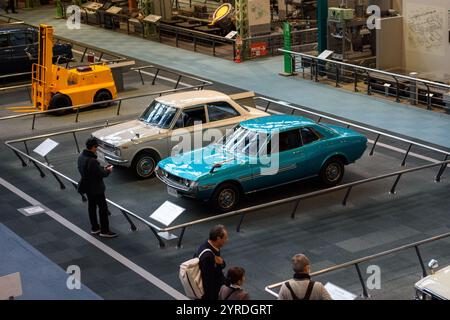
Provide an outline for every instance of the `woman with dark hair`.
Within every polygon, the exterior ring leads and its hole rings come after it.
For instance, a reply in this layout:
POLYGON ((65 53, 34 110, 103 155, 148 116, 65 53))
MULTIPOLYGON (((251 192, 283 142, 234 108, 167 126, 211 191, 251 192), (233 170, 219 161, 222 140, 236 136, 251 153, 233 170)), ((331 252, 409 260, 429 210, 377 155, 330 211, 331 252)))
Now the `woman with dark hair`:
POLYGON ((226 284, 222 286, 219 295, 219 300, 248 300, 250 299, 249 295, 246 291, 241 288, 242 285, 245 280, 245 269, 240 267, 233 267, 228 270, 226 280, 226 284))

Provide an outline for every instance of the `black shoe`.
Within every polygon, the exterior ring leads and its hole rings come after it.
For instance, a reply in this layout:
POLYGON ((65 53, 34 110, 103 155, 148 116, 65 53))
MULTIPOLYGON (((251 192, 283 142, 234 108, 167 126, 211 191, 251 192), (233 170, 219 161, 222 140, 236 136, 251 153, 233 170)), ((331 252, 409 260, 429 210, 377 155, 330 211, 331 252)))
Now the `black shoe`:
POLYGON ((91 234, 95 235, 100 234, 101 230, 99 229, 95 229, 97 230, 91 230, 91 234))
POLYGON ((119 236, 115 233, 110 231, 106 233, 102 233, 98 234, 101 236, 99 237, 110 238, 114 238, 119 236))

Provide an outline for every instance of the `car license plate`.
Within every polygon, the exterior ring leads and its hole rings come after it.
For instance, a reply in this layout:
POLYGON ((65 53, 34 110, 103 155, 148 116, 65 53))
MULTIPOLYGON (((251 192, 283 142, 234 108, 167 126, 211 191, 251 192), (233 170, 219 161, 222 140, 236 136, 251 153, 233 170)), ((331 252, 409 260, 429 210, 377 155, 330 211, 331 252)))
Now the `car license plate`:
POLYGON ((180 196, 177 191, 177 190, 171 187, 167 187, 167 190, 169 195, 177 198, 180 197, 180 196))

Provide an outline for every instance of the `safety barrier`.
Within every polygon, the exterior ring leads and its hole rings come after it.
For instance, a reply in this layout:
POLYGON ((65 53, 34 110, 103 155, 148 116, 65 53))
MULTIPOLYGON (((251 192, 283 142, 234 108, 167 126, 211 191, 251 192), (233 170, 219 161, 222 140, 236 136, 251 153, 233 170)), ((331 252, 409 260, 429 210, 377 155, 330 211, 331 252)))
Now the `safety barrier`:
MULTIPOLYGON (((154 85, 156 80, 161 76, 161 71, 176 75, 177 79, 175 83, 174 89, 165 90, 156 92, 133 96, 92 103, 73 106, 56 109, 59 111, 71 111, 75 110, 75 115, 74 122, 78 122, 80 109, 93 106, 100 105, 107 103, 117 103, 116 116, 120 115, 121 106, 123 101, 133 100, 135 99, 153 96, 161 96, 165 94, 177 92, 183 90, 193 89, 203 90, 204 87, 212 85, 212 82, 207 80, 202 79, 183 74, 166 69, 150 65, 141 67, 131 69, 139 72, 142 83, 145 84, 142 75, 142 70, 147 69, 152 69, 156 71, 153 75, 152 85, 154 85), (199 82, 199 84, 191 85, 183 85, 183 87, 179 87, 182 79, 187 79, 192 81, 199 82)), ((47 110, 44 111, 20 114, 0 118, 0 122, 3 121, 21 118, 32 118, 31 129, 35 129, 36 120, 38 116, 43 115, 51 114, 55 112, 55 110, 47 110)))
MULTIPOLYGON (((437 241, 446 238, 450 237, 450 233, 445 233, 440 235, 415 242, 378 253, 344 263, 317 271, 310 274, 311 277, 314 277, 350 267, 355 266, 359 281, 362 287, 362 297, 366 298, 370 297, 368 293, 367 287, 362 275, 359 265, 362 263, 399 252, 405 250, 414 248, 420 265, 422 270, 423 277, 426 277, 428 274, 423 261, 422 256, 419 249, 419 246, 437 241)), ((275 297, 278 297, 278 293, 273 290, 276 288, 280 288, 287 280, 281 282, 269 285, 265 287, 265 291, 275 297)))
POLYGON ((321 58, 303 53, 284 50, 280 49, 279 51, 289 55, 291 59, 293 68, 292 73, 301 72, 304 79, 308 71, 310 79, 318 82, 326 76, 326 79, 334 82, 336 87, 341 87, 342 84, 348 84, 352 85, 355 92, 359 92, 360 84, 363 83, 366 89, 367 96, 377 93, 387 97, 394 97, 396 102, 401 102, 401 99, 408 101, 413 105, 424 104, 429 111, 434 107, 443 108, 450 113, 450 85, 395 73, 365 67, 337 61, 328 59, 321 58))
MULTIPOLYGON (((394 193, 401 177, 410 173, 432 168, 440 167, 434 181, 439 182, 445 170, 450 163, 450 160, 446 160, 450 153, 436 148, 431 147, 405 139, 345 121, 293 106, 287 103, 280 101, 276 101, 261 97, 255 97, 256 100, 262 99, 272 104, 277 103, 292 108, 294 112, 296 110, 315 115, 320 117, 318 121, 325 119, 338 122, 343 124, 378 134, 377 142, 379 136, 384 135, 394 139, 416 145, 429 150, 445 154, 445 161, 442 161, 417 167, 390 173, 349 183, 296 196, 270 202, 222 214, 214 215, 209 217, 164 228, 159 227, 153 223, 142 218, 129 210, 120 211, 125 215, 127 214, 132 217, 137 217, 148 226, 149 226, 157 239, 160 247, 164 247, 165 243, 158 234, 161 232, 170 232, 176 230, 181 230, 178 237, 177 248, 182 247, 182 242, 185 232, 188 227, 213 221, 221 220, 235 216, 241 216, 235 231, 240 232, 244 217, 248 214, 259 212, 262 209, 277 206, 281 204, 294 203, 294 207, 291 213, 291 218, 294 219, 299 207, 300 201, 311 198, 343 190, 347 191, 346 192, 342 202, 345 207, 350 194, 353 188, 365 184, 386 179, 391 177, 395 177, 395 181, 390 189, 390 193, 394 193)), ((80 151, 75 133, 102 127, 100 126, 86 128, 71 130, 43 135, 27 138, 8 141, 4 143, 19 157, 23 167, 27 165, 21 156, 26 157, 39 171, 42 177, 43 173, 39 166, 49 169, 58 181, 63 190, 64 186, 58 176, 70 181, 73 185, 74 181, 39 161, 31 157, 29 154, 26 141, 40 139, 63 134, 73 134, 78 153, 80 151), (12 144, 24 142, 26 153, 11 145, 12 144)), ((408 154, 411 148, 410 146, 401 164, 404 165, 408 154)), ((369 154, 373 155, 374 149, 376 142, 374 142, 374 146, 369 154)), ((265 108, 267 112, 270 104, 269 103, 265 108)), ((109 202, 116 206, 116 204, 111 201, 109 202)))

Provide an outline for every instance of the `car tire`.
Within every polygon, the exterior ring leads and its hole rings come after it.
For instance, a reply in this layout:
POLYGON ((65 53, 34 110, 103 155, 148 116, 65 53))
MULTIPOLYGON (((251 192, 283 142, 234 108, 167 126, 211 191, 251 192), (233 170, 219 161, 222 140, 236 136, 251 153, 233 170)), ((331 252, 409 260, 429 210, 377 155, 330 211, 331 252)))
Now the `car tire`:
MULTIPOLYGON (((112 96, 110 92, 107 90, 99 90, 94 97, 94 102, 98 102, 112 100, 112 96)), ((110 104, 110 102, 106 102, 102 104, 95 105, 96 107, 105 108, 109 106, 110 104)))
POLYGON ((66 95, 59 93, 57 93, 51 98, 48 109, 51 110, 56 110, 53 112, 51 112, 51 114, 56 115, 62 115, 66 114, 70 111, 68 110, 57 110, 59 109, 71 106, 72 104, 71 99, 66 95))
POLYGON ((337 185, 342 181, 344 174, 344 165, 342 161, 338 158, 331 158, 325 162, 321 169, 320 173, 320 177, 324 185, 328 187, 332 187, 337 185))
POLYGON ((217 187, 212 196, 210 200, 210 204, 215 211, 222 213, 232 211, 237 207, 241 196, 241 191, 237 185, 233 183, 223 183, 217 187))
POLYGON ((131 168, 134 172, 135 176, 141 179, 147 179, 155 176, 155 172, 156 164, 160 161, 160 157, 156 153, 152 152, 142 152, 136 156, 133 160, 131 168))

